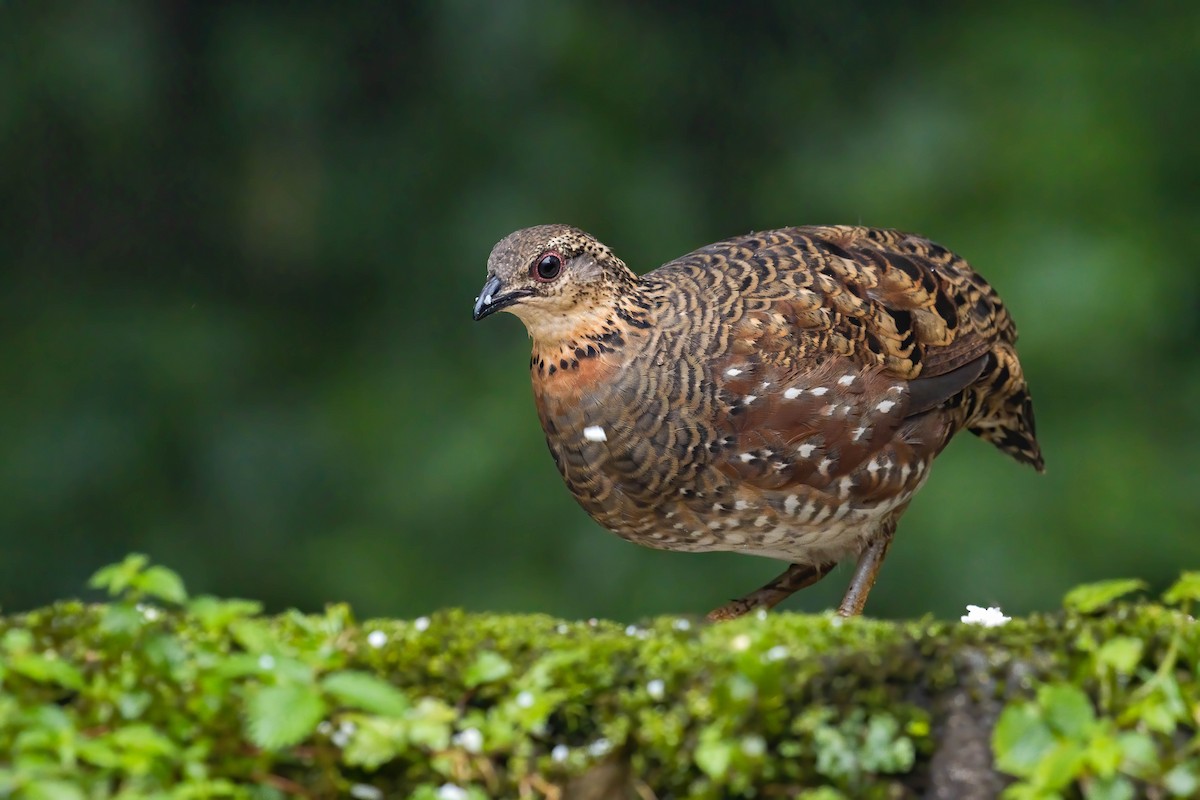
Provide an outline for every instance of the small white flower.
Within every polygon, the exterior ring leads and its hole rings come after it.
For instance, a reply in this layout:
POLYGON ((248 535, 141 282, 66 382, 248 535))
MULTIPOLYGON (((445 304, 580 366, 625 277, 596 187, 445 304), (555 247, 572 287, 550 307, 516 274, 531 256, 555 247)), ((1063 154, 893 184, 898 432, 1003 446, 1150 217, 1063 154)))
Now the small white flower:
POLYGON ((569 632, 569 627, 565 624, 559 623, 555 629, 558 634, 565 634, 569 632))
POLYGON ((639 631, 638 626, 631 624, 626 627, 625 631, 625 635, 633 637, 638 635, 639 631))
POLYGON ((137 608, 142 614, 147 621, 156 621, 160 616, 160 611, 155 607, 143 604, 138 604, 137 608))
POLYGON ((751 638, 746 634, 740 634, 732 639, 730 645, 733 650, 739 652, 747 650, 751 644, 751 638))
POLYGON ((258 664, 259 668, 265 671, 273 670, 276 664, 275 658, 269 654, 262 654, 258 660, 258 664))
POLYGON ((535 699, 533 694, 528 691, 521 691, 515 698, 516 705, 520 708, 530 708, 534 703, 535 699))
POLYGON ((349 743, 351 737, 349 733, 339 729, 330 736, 330 740, 337 748, 345 748, 349 743))
POLYGON ((349 794, 358 800, 381 800, 384 796, 383 792, 376 787, 366 784, 355 784, 350 787, 349 794))
POLYGON ((380 630, 375 630, 370 632, 367 638, 368 644, 372 647, 377 649, 383 647, 387 642, 388 638, 386 633, 380 630))
POLYGON ((647 692, 652 699, 659 701, 663 699, 665 695, 665 684, 663 680, 659 679, 653 679, 646 684, 647 692))
POLYGON ((416 619, 413 624, 415 629, 419 632, 424 632, 430 627, 430 618, 423 616, 416 619))
POLYGON ((438 800, 468 800, 468 792, 455 784, 447 783, 441 786, 438 790, 437 795, 438 800))
POLYGON ((759 608, 755 613, 755 618, 761 621, 767 620, 768 615, 768 611, 764 608, 759 608))
POLYGON ((324 736, 329 736, 334 730, 332 723, 327 720, 323 720, 318 724, 316 729, 318 733, 324 736))
POLYGON ((551 757, 554 762, 561 763, 566 761, 569 756, 570 750, 565 744, 559 744, 554 747, 551 752, 551 757))
POLYGON ((686 631, 691 628, 691 624, 689 620, 682 618, 676 620, 672 623, 672 627, 676 630, 681 631, 686 631))
POLYGON ((610 751, 612 746, 610 741, 605 738, 600 738, 593 742, 588 747, 588 751, 591 756, 596 757, 602 757, 610 751))
POLYGON ((483 745, 483 735, 478 729, 473 727, 464 730, 453 737, 454 743, 460 746, 469 753, 477 753, 481 752, 483 745))
POLYGON ((1011 617, 1005 616, 999 607, 989 607, 985 608, 973 605, 967 605, 968 614, 960 618, 963 623, 979 625, 986 627, 996 627, 1004 625, 1010 621, 1011 617))
POLYGON ((788 649, 782 645, 776 645, 769 649, 763 656, 763 660, 767 662, 772 662, 781 660, 785 658, 789 655, 788 649))

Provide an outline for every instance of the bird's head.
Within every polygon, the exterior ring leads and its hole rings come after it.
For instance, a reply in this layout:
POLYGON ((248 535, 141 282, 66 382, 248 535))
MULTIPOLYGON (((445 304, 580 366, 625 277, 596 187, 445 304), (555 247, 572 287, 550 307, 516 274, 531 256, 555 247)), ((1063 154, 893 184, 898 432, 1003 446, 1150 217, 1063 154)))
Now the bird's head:
POLYGON ((487 279, 474 305, 473 316, 476 321, 502 309, 519 317, 535 340, 560 338, 598 315, 608 315, 621 296, 633 286, 637 278, 610 249, 585 232, 567 225, 544 225, 516 231, 496 244, 488 260, 487 279))

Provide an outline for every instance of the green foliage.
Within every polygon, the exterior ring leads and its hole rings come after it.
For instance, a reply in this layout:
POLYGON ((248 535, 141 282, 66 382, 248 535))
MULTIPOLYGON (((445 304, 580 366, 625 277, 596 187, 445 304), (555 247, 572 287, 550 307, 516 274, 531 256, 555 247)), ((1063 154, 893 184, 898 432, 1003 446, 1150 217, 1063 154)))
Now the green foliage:
POLYGON ((1114 601, 1133 592, 1147 588, 1144 581, 1133 579, 1118 579, 1087 584, 1073 588, 1064 598, 1064 607, 1074 611, 1086 614, 1100 610, 1114 601))
MULTIPOLYGON (((1163 614, 1164 629, 1158 632, 1158 646, 1146 636, 1108 635, 1086 627, 1079 630, 1074 645, 1081 657, 1074 666, 1075 683, 1051 682, 1039 686, 1033 700, 1018 700, 1005 708, 994 730, 993 745, 998 768, 1020 779, 1006 790, 1004 796, 1013 800, 1043 800, 1064 797, 1074 788, 1087 800, 1129 800, 1142 796, 1194 797, 1200 785, 1200 720, 1193 711, 1200 707, 1200 684, 1196 682, 1195 665, 1200 658, 1200 642, 1190 618, 1163 614)), ((1141 587, 1139 581, 1112 581, 1074 589, 1067 597, 1067 604, 1080 613, 1090 613, 1141 587)), ((1164 603, 1191 602, 1196 573, 1187 573, 1164 594, 1164 603)))
MULTIPOLYGON (((0 797, 82 800, 234 797, 267 800, 302 790, 311 796, 542 797, 606 764, 620 763, 661 797, 730 798, 777 794, 820 800, 893 797, 919 782, 938 746, 931 710, 914 700, 955 684, 954 664, 963 650, 985 653, 996 691, 1013 696, 994 729, 996 764, 1018 780, 1006 792, 1010 798, 1129 798, 1154 790, 1164 797, 1191 797, 1200 781, 1194 710, 1200 703, 1195 676, 1200 640, 1188 616, 1161 604, 1109 605, 1104 615, 1069 613, 1014 621, 997 629, 930 622, 899 624, 771 614, 713 626, 667 617, 642 626, 442 612, 420 620, 357 622, 344 605, 316 615, 259 616, 254 602, 195 597, 170 610, 147 602, 165 572, 133 557, 97 573, 106 588, 122 587, 109 605, 64 603, 0 621, 0 797), (1016 669, 1034 684, 1003 688, 1016 669)), ((188 598, 180 584, 165 591, 170 598, 188 598)), ((1188 603, 1186 591, 1174 588, 1169 599, 1188 603)))
POLYGON ((129 599, 151 598, 174 604, 184 604, 187 600, 187 593, 182 580, 177 573, 161 565, 149 566, 149 559, 145 554, 135 553, 126 557, 122 562, 101 568, 90 579, 88 585, 93 588, 102 589, 114 597, 123 595, 129 599))

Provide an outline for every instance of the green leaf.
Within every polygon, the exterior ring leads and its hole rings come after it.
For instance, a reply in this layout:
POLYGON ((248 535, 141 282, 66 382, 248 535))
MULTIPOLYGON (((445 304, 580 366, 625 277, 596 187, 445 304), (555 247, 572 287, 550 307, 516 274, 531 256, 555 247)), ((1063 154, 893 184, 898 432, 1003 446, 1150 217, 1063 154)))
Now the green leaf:
POLYGON ((510 663, 497 653, 490 651, 482 651, 464 673, 464 682, 467 687, 473 688, 477 686, 499 680, 509 675, 513 671, 510 663))
POLYGON ((133 579, 133 585, 143 593, 170 603, 181 604, 187 602, 187 594, 183 581, 177 573, 163 566, 156 565, 151 567, 133 579))
POLYGON ((694 760, 698 767, 712 779, 722 779, 728 776, 729 769, 734 753, 734 744, 726 739, 719 728, 715 726, 709 726, 701 732, 700 741, 694 753, 694 760))
POLYGON ((1141 660, 1144 647, 1142 640, 1132 637, 1116 637, 1103 644, 1097 653, 1097 659, 1100 663, 1110 667, 1120 674, 1131 674, 1141 660))
POLYGON ((411 704, 405 694, 393 685, 373 675, 356 671, 341 671, 326 676, 321 682, 322 687, 343 705, 371 713, 387 716, 400 716, 411 708, 411 704))
POLYGON ((75 784, 62 780, 40 779, 29 782, 20 794, 23 800, 85 800, 85 795, 82 789, 75 784))
POLYGON ((1066 737, 1080 739, 1090 734, 1095 724, 1095 713, 1090 699, 1080 688, 1067 684, 1053 684, 1040 687, 1037 694, 1038 704, 1042 707, 1044 718, 1051 728, 1066 737))
POLYGON ((1031 778, 1035 785, 1053 790, 1064 789, 1080 775, 1084 761, 1083 745, 1076 741, 1059 741, 1046 752, 1035 768, 1031 778))
POLYGON ((1196 797, 1200 792, 1200 778, 1196 770, 1196 761, 1180 764, 1163 776, 1163 785, 1177 797, 1196 797))
POLYGON ((178 750, 178 746, 171 740, 150 726, 142 724, 137 724, 118 728, 111 736, 112 743, 124 750, 130 750, 152 756, 167 756, 174 755, 178 750))
POLYGON ((1086 614, 1096 612, 1124 595, 1146 588, 1145 582, 1137 579, 1116 579, 1082 585, 1074 588, 1064 597, 1064 605, 1067 609, 1086 614))
POLYGON ((1163 601, 1168 604, 1176 605, 1188 601, 1200 600, 1200 572, 1192 571, 1185 571, 1181 576, 1163 595, 1163 601))
POLYGON ((1001 770, 1019 777, 1030 777, 1045 753, 1055 745, 1055 740, 1049 728, 1029 703, 1005 707, 994 729, 992 742, 997 765, 1001 770))
POLYGON ((1122 770, 1135 778, 1148 778, 1156 773, 1159 757, 1155 743, 1149 735, 1137 732, 1126 732, 1118 735, 1117 742, 1122 754, 1122 770))
POLYGON ((1106 779, 1113 777, 1118 771, 1123 755, 1122 751, 1117 740, 1110 730, 1105 730, 1104 732, 1093 737, 1088 743, 1086 749, 1086 758, 1094 773, 1101 778, 1106 779))
POLYGON ((402 721, 392 718, 384 718, 361 715, 348 715, 344 720, 354 724, 353 733, 343 748, 342 755, 345 762, 348 766, 364 767, 368 770, 374 770, 400 755, 407 746, 407 725, 402 721))
POLYGON ((57 658, 51 658, 35 653, 25 653, 11 656, 7 661, 7 667, 15 672, 40 683, 49 683, 77 690, 83 688, 84 682, 82 673, 67 661, 57 658))
POLYGON ((817 789, 805 790, 798 795, 797 800, 846 800, 846 795, 830 787, 822 787, 817 789))
POLYGON ((256 601, 240 599, 220 599, 212 596, 204 595, 192 599, 188 605, 188 611, 195 616, 207 630, 216 632, 224 629, 236 620, 257 615, 262 611, 262 604, 256 601))
POLYGON ((120 755, 108 739, 108 737, 97 739, 85 740, 79 743, 78 754, 81 760, 104 769, 112 769, 118 767, 121 763, 120 755))
POLYGON ((250 738, 258 745, 266 749, 276 749, 291 746, 303 740, 311 734, 326 713, 326 705, 320 693, 315 686, 301 683, 285 683, 280 685, 263 688, 252 697, 248 706, 248 725, 250 738))
POLYGON ((17 654, 26 652, 34 648, 34 636, 27 630, 19 628, 14 628, 7 631, 0 639, 0 649, 9 654, 17 654))
POLYGON ((278 649, 278 642, 270 627, 266 623, 256 619, 243 618, 232 621, 229 626, 230 633, 237 642, 247 651, 251 653, 268 653, 278 649))
POLYGON ((1133 800, 1135 795, 1133 786, 1127 778, 1116 776, 1105 779, 1098 779, 1089 783, 1084 792, 1085 800, 1133 800))
POLYGON ((407 734, 409 741, 416 745, 435 751, 443 750, 449 746, 451 735, 451 725, 457 715, 454 709, 442 702, 433 698, 422 698, 414 709, 409 712, 407 734))
POLYGON ((131 553, 122 562, 105 566, 96 571, 91 577, 88 582, 89 587, 106 590, 112 597, 120 594, 128 587, 149 562, 149 558, 145 554, 131 553))

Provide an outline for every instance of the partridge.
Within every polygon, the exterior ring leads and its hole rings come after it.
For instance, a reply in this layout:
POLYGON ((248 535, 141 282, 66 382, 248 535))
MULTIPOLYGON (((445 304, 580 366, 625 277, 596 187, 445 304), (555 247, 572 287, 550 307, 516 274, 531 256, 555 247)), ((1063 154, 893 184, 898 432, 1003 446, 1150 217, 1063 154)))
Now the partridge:
POLYGON ((472 312, 476 321, 502 310, 520 317, 532 339, 530 369, 536 406, 551 454, 571 494, 600 525, 633 543, 673 551, 734 551, 788 561, 787 571, 763 587, 710 613, 714 621, 769 607, 825 576, 838 561, 853 556, 858 562, 838 613, 860 615, 904 509, 928 477, 931 463, 958 431, 967 429, 1021 462, 1043 470, 1030 396, 1014 346, 1018 332, 993 288, 959 256, 925 238, 892 230, 849 226, 797 227, 747 234, 711 244, 638 277, 606 246, 578 228, 546 224, 514 232, 497 243, 489 258, 487 278, 472 312))

